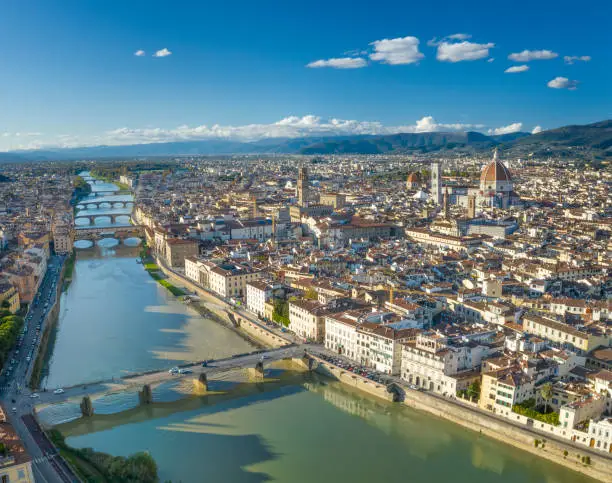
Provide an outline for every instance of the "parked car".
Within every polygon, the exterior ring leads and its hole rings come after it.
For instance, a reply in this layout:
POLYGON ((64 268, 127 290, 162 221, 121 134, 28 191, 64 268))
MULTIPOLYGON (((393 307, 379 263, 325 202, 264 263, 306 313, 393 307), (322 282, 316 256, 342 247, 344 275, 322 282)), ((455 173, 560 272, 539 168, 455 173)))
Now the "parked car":
POLYGON ((58 388, 52 392, 57 395, 62 394, 65 392, 63 388, 58 388))

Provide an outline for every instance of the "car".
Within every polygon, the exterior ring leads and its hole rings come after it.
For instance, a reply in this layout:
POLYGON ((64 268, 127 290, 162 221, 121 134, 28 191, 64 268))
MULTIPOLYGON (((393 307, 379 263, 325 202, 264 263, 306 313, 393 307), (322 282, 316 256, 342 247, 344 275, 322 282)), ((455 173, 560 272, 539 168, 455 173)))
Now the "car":
POLYGON ((57 395, 62 394, 65 392, 63 388, 58 388, 54 390, 53 393, 57 395))
POLYGON ((32 393, 29 397, 33 399, 35 398, 39 398, 39 395, 36 393, 32 393))
POLYGON ((17 413, 17 408, 15 407, 13 407, 12 410, 13 413, 17 413))
POLYGON ((264 353, 261 357, 262 360, 269 359, 270 357, 269 355, 265 354, 264 353))
POLYGON ((181 374, 191 374, 193 371, 191 369, 183 368, 184 369, 179 369, 178 373, 181 374))
POLYGON ((178 367, 175 367, 171 368, 168 372, 171 374, 178 374, 179 372, 179 371, 178 367))
POLYGON ((26 359, 27 362, 30 362, 31 360, 31 356, 27 356, 26 359))

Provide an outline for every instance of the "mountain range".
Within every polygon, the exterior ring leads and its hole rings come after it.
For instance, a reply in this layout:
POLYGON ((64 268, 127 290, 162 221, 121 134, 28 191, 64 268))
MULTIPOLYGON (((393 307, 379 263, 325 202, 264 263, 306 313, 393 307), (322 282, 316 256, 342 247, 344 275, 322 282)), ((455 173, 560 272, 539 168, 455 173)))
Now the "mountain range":
POLYGON ((115 146, 99 146, 0 153, 0 162, 11 162, 45 160, 67 160, 124 157, 198 155, 259 154, 296 154, 313 155, 336 154, 402 154, 467 152, 472 153, 488 151, 497 145, 505 155, 526 156, 554 156, 567 157, 579 154, 583 157, 598 159, 612 157, 612 119, 591 124, 567 126, 534 134, 519 132, 501 135, 487 135, 477 132, 433 132, 380 135, 320 136, 293 138, 272 138, 251 142, 219 140, 184 141, 115 146))

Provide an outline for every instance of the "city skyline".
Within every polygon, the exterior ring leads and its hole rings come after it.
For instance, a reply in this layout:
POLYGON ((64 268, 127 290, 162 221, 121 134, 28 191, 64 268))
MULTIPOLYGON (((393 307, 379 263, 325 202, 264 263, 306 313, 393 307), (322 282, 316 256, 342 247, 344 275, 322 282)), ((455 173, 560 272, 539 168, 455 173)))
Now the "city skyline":
POLYGON ((231 8, 196 4, 178 10, 165 2, 97 2, 85 4, 67 0, 61 12, 40 1, 29 7, 10 1, 0 19, 4 74, 0 80, 0 151, 109 144, 113 145, 185 140, 224 139, 247 141, 273 137, 471 130, 492 134, 530 132, 607 119, 610 111, 610 54, 606 48, 604 21, 609 6, 567 14, 564 2, 529 5, 529 16, 521 4, 509 11, 498 12, 483 2, 471 2, 469 7, 450 4, 431 6, 384 2, 375 13, 344 1, 302 9, 280 4, 254 5, 241 1, 231 8))

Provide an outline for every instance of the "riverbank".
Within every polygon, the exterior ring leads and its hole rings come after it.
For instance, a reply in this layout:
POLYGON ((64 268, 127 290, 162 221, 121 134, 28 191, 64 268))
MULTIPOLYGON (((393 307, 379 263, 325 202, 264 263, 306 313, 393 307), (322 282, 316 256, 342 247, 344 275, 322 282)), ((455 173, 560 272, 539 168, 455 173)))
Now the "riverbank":
MULTIPOLYGON (((612 459, 582 447, 553 438, 548 434, 515 425, 508 421, 482 411, 474 403, 453 401, 425 392, 413 390, 403 386, 402 391, 404 395, 402 404, 447 420, 466 428, 558 464, 572 470, 604 482, 612 481, 612 459), (588 465, 583 462, 584 456, 588 456, 588 465)), ((317 364, 315 371, 367 393, 388 401, 393 401, 393 393, 389 392, 386 387, 348 371, 310 354, 317 364)))
POLYGON ((224 321, 226 321, 241 332, 256 340, 265 347, 274 348, 282 347, 292 343, 292 341, 287 340, 260 324, 254 322, 245 315, 229 304, 220 298, 194 283, 186 277, 168 269, 164 264, 157 260, 157 264, 163 273, 176 284, 184 286, 189 290, 196 293, 200 298, 206 309, 215 314, 224 321))
MULTIPOLYGON (((46 317, 42 325, 43 329, 40 341, 38 345, 37 354, 29 377, 25 376, 28 383, 28 387, 33 390, 38 390, 39 388, 46 359, 50 340, 52 332, 56 325, 59 317, 60 299, 65 279, 69 265, 66 259, 62 265, 61 274, 56 286, 56 292, 53 305, 50 307, 46 317)), ((74 269, 74 260, 70 267, 70 277, 72 277, 72 272, 74 269)))

